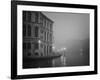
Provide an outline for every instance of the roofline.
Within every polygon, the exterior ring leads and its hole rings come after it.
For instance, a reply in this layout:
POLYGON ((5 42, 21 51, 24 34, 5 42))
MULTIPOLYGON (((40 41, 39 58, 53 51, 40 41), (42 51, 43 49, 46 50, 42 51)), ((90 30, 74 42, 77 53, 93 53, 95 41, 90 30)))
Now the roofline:
MULTIPOLYGON (((39 12, 41 14, 47 19, 53 23, 55 22, 53 21, 40 11, 29 11, 28 9, 28 12, 39 12)), ((26 10, 25 9, 25 11, 26 11, 26 10)))
POLYGON ((55 22, 46 16, 46 15, 41 12, 40 12, 44 17, 53 23, 55 22))

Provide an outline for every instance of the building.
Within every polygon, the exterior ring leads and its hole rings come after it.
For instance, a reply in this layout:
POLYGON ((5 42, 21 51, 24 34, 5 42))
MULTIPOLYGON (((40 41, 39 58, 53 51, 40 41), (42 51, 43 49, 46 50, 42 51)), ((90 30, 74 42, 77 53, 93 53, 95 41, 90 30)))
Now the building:
POLYGON ((52 42, 53 44, 52 40, 53 32, 52 25, 53 27, 53 21, 51 20, 47 17, 41 12, 29 11, 23 11, 23 45, 24 57, 28 57, 43 56, 48 56, 52 54, 52 42))
POLYGON ((52 67, 52 63, 53 59, 57 57, 57 58, 61 55, 55 55, 53 51, 52 51, 53 35, 53 21, 46 16, 41 12, 31 11, 23 11, 23 68, 27 68, 40 67, 52 67))

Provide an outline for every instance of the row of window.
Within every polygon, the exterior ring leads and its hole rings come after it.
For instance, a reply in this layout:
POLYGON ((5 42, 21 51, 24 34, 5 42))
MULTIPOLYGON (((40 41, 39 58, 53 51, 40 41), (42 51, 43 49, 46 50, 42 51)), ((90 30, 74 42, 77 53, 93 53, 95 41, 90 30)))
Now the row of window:
POLYGON ((52 23, 42 16, 42 13, 39 17, 39 12, 33 12, 31 13, 30 11, 26 12, 27 11, 23 11, 23 20, 26 21, 30 22, 34 22, 38 23, 38 21, 40 21, 40 22, 43 26, 48 27, 51 32, 52 30, 52 23), (40 20, 38 20, 38 19, 39 19, 40 20))
MULTIPOLYGON (((26 26, 24 23, 23 28, 23 36, 31 36, 32 34, 31 26, 30 25, 26 26)), ((38 37, 38 27, 34 27, 34 32, 33 30, 34 34, 34 37, 38 37)))
MULTIPOLYGON (((26 43, 24 42, 23 44, 23 48, 24 50, 28 50, 32 49, 32 44, 30 42, 26 43)), ((38 49, 39 47, 38 43, 34 43, 34 49, 38 49)))
POLYGON ((23 11, 23 19, 24 21, 33 22, 38 22, 38 13, 36 12, 32 13, 34 12, 27 11, 23 11))
MULTIPOLYGON (((23 46, 24 51, 25 50, 29 50, 34 49, 35 50, 39 49, 39 47, 38 43, 34 43, 33 47, 34 46, 33 48, 32 45, 29 41, 29 43, 25 43, 24 41, 23 46)), ((43 45, 44 47, 44 52, 46 55, 52 52, 52 47, 50 46, 44 46, 46 45, 41 44, 43 48, 43 45)))
POLYGON ((47 55, 51 53, 52 51, 52 47, 50 46, 46 46, 48 47, 44 46, 44 53, 47 55))
POLYGON ((52 34, 47 33, 47 41, 50 41, 48 40, 52 41, 52 34))
POLYGON ((23 49, 31 49, 31 43, 23 43, 23 49))
POLYGON ((51 31, 52 31, 52 23, 46 19, 41 16, 40 17, 40 24, 41 22, 43 26, 46 27, 51 31))
POLYGON ((44 48, 44 52, 46 56, 47 55, 52 52, 52 46, 48 46, 47 44, 47 46, 42 44, 41 42, 41 48, 45 47, 44 48))
MULTIPOLYGON (((26 26, 24 23, 23 28, 23 36, 32 36, 32 30, 30 25, 26 26)), ((44 32, 42 29, 41 34, 42 34, 41 39, 45 38, 43 39, 48 41, 50 41, 48 40, 52 41, 52 34, 47 33, 49 32, 44 32), (43 38, 43 36, 44 36, 44 37, 43 38)), ((39 31, 38 27, 34 27, 34 32, 33 30, 34 34, 34 37, 38 37, 38 31, 39 31)))
POLYGON ((43 39, 48 41, 52 41, 52 34, 48 32, 43 32, 45 31, 41 30, 41 35, 42 33, 41 37, 42 41, 43 39))

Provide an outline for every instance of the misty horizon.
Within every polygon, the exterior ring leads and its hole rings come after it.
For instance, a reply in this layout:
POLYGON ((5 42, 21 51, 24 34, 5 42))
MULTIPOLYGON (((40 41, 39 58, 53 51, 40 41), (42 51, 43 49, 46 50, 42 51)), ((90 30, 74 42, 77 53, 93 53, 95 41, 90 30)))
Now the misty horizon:
POLYGON ((54 43, 54 45, 57 49, 67 46, 65 45, 71 41, 78 40, 84 40, 89 39, 89 14, 75 13, 68 13, 54 12, 41 12, 44 14, 52 20, 54 21, 53 28, 54 43))

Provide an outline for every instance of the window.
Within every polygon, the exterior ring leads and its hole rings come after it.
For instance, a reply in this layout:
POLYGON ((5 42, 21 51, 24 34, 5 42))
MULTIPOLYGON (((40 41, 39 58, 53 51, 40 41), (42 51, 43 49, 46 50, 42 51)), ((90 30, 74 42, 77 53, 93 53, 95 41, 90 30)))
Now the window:
POLYGON ((49 33, 47 33, 47 41, 49 41, 49 33))
POLYGON ((42 35, 43 34, 43 30, 41 30, 42 35))
POLYGON ((50 45, 49 50, 50 54, 52 51, 52 47, 50 45))
POLYGON ((46 28, 47 26, 48 21, 46 19, 46 28))
POLYGON ((43 27, 45 27, 45 19, 43 17, 43 27))
POLYGON ((43 44, 41 42, 41 48, 43 48, 43 44))
POLYGON ((27 43, 27 49, 31 49, 31 43, 27 43))
POLYGON ((27 55, 30 56, 31 56, 31 53, 29 51, 27 55))
POLYGON ((23 43, 23 49, 26 49, 26 43, 23 43))
POLYGON ((31 36, 31 27, 32 26, 28 25, 28 36, 31 36))
POLYGON ((52 41, 52 34, 50 34, 50 41, 52 41))
POLYGON ((40 18, 40 22, 43 26, 43 19, 41 15, 40 18))
POLYGON ((38 22, 38 13, 36 11, 35 16, 35 22, 38 22))
POLYGON ((35 27, 35 37, 38 37, 38 27, 35 27))
POLYGON ((44 34, 45 39, 46 41, 46 31, 44 34))
POLYGON ((41 35, 42 33, 41 38, 43 41, 43 30, 41 30, 41 35))
POLYGON ((44 19, 44 27, 46 27, 46 19, 44 19))
POLYGON ((32 12, 31 16, 33 16, 31 18, 32 22, 35 22, 35 12, 32 12))
POLYGON ((23 11, 23 21, 26 21, 26 11, 23 11))
POLYGON ((43 17, 41 17, 41 22, 43 27, 43 17))
POLYGON ((26 36, 26 26, 27 25, 23 24, 23 36, 26 36))
POLYGON ((28 12, 28 21, 31 22, 31 12, 28 12))
POLYGON ((46 56, 46 46, 44 44, 44 53, 46 56))
POLYGON ((47 28, 49 29, 49 21, 47 24, 47 28))
POLYGON ((50 31, 52 31, 52 24, 50 24, 50 31))
POLYGON ((33 53, 37 56, 39 55, 37 52, 33 53))
POLYGON ((40 36, 41 40, 43 40, 43 36, 40 36))
POLYGON ((50 22, 48 28, 50 31, 50 22))
POLYGON ((38 49, 39 45, 38 47, 38 43, 35 43, 34 46, 35 49, 38 49))
POLYGON ((48 45, 47 47, 47 56, 48 54, 48 45))

